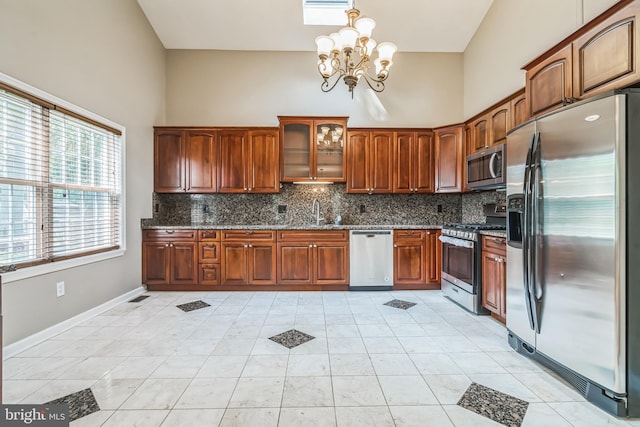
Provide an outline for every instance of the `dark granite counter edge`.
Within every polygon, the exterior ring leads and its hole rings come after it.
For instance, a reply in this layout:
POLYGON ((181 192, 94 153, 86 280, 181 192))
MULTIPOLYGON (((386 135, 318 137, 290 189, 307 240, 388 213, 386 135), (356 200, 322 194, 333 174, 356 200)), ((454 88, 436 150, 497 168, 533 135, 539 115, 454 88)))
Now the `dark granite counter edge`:
POLYGON ((350 225, 322 225, 318 226, 312 225, 294 225, 274 224, 264 225, 238 224, 234 225, 222 224, 211 224, 207 223, 201 224, 176 225, 156 224, 147 222, 143 219, 141 223, 141 229, 176 229, 200 229, 223 230, 324 230, 366 230, 370 229, 374 230, 393 229, 442 229, 442 224, 382 224, 350 225))

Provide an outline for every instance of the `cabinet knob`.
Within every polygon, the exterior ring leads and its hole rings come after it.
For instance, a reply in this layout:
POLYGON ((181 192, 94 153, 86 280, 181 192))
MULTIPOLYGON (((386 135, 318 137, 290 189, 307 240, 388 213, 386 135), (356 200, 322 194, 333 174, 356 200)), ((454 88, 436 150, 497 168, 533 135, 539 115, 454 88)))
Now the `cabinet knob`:
POLYGON ((317 245, 315 244, 312 246, 315 248, 317 248, 317 245))
POLYGON ((166 245, 165 243, 165 247, 169 247, 169 246, 168 242, 166 245))
POLYGON ((173 244, 169 244, 170 247, 174 247, 174 245, 173 244))
POLYGON ((392 245, 396 248, 399 246, 396 244, 392 245))
POLYGON ((313 246, 313 244, 309 244, 309 247, 312 248, 313 246))

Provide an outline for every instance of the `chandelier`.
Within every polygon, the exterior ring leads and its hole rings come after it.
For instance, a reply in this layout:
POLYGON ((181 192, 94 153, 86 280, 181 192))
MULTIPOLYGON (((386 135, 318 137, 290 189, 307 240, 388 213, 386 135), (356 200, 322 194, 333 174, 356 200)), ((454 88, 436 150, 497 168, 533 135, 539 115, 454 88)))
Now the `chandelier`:
POLYGON ((376 24, 373 19, 366 17, 360 17, 360 11, 356 9, 354 4, 353 8, 346 11, 348 19, 347 26, 328 36, 320 36, 315 39, 319 58, 318 69, 323 79, 321 86, 323 92, 330 92, 342 77, 353 97, 353 91, 360 79, 364 79, 371 89, 377 92, 382 92, 385 87, 384 82, 387 78, 392 64, 392 57, 398 48, 391 42, 383 42, 376 45, 376 41, 371 38, 371 34, 376 24), (372 61, 375 68, 375 75, 370 74, 373 51, 377 46, 378 58, 372 61), (335 75, 335 80, 330 81, 335 75))

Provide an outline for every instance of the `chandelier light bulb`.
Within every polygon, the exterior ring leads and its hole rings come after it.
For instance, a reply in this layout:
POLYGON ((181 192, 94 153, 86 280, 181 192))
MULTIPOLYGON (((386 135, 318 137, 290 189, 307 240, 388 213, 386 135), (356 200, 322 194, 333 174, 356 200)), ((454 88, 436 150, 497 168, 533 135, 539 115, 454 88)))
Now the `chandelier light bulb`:
POLYGON ((354 48, 359 37, 358 31, 351 27, 343 27, 339 32, 340 38, 342 42, 343 49, 352 49, 354 48))
POLYGON ((367 55, 370 56, 372 55, 377 43, 374 39, 368 39, 365 46, 367 55))
POLYGON ((316 38, 315 40, 317 47, 317 52, 320 57, 324 56, 328 57, 334 47, 334 43, 332 39, 327 36, 323 35, 316 38))
POLYGON ((334 51, 338 51, 338 52, 342 51, 343 45, 342 46, 342 41, 340 36, 336 31, 335 33, 331 33, 329 36, 333 42, 334 43, 333 48, 334 51))
POLYGON ((378 52, 378 56, 381 61, 391 61, 394 53, 398 50, 395 44, 388 42, 383 42, 378 44, 377 48, 378 52))
POLYGON ((360 35, 360 38, 371 38, 372 32, 376 25, 375 21, 373 19, 366 17, 361 17, 355 21, 354 25, 356 29, 360 35))

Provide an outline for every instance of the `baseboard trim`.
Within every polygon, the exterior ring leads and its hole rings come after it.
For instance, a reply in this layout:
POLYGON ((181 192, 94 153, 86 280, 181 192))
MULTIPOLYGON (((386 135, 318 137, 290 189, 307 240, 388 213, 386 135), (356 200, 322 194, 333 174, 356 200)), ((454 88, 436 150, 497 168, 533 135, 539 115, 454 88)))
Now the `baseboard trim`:
POLYGON ((103 313, 116 306, 146 292, 145 288, 141 286, 135 289, 68 319, 18 341, 3 347, 3 361, 65 331, 83 322, 103 313))

